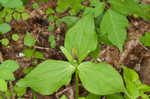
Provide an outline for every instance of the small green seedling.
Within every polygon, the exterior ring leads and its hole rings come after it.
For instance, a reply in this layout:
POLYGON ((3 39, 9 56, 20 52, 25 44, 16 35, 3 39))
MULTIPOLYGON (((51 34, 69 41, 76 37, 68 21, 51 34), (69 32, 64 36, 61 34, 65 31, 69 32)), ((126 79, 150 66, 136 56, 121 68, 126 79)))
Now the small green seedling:
POLYGON ((48 41, 50 44, 50 48, 55 48, 56 47, 56 43, 54 35, 50 35, 48 39, 48 41))
POLYGON ((51 15, 55 13, 53 9, 52 8, 48 8, 46 11, 47 16, 48 15, 51 15))
POLYGON ((34 3, 32 6, 33 10, 34 9, 40 8, 39 7, 38 3, 34 3))
POLYGON ((150 97, 146 94, 144 93, 149 92, 150 92, 150 86, 147 85, 141 82, 137 73, 133 70, 129 68, 122 66, 123 70, 123 76, 125 81, 127 93, 129 93, 125 95, 125 99, 139 99, 137 98, 142 97, 142 99, 149 99, 150 97))
POLYGON ((6 38, 4 38, 0 40, 1 44, 5 46, 8 46, 9 42, 10 41, 6 38))
POLYGON ((27 49, 23 50, 23 52, 26 58, 29 59, 32 57, 39 59, 45 59, 42 53, 33 49, 27 49))
POLYGON ((13 34, 12 36, 12 40, 16 41, 19 40, 19 35, 17 34, 13 34))
POLYGON ((7 24, 3 23, 5 24, 0 24, 0 34, 5 34, 11 30, 11 26, 8 24, 7 24))
POLYGON ((0 17, 2 20, 0 21, 5 22, 11 22, 13 18, 17 21, 18 21, 22 20, 20 19, 27 20, 29 16, 27 12, 26 14, 24 11, 24 6, 20 6, 19 8, 13 8, 15 9, 9 8, 5 8, 1 11, 0 12, 0 17))
POLYGON ((24 45, 28 46, 29 47, 33 47, 34 46, 36 42, 33 36, 28 32, 27 32, 24 38, 24 45))

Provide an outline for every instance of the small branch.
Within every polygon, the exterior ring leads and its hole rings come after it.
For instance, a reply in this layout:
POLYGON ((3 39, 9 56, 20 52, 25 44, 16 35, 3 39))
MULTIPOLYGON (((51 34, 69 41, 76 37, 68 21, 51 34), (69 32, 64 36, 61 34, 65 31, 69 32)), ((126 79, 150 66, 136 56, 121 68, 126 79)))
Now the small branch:
MULTIPOLYGON (((77 86, 74 85, 69 87, 68 87, 64 89, 63 90, 56 93, 56 98, 59 99, 59 95, 60 96, 64 93, 75 88, 77 86)), ((81 84, 78 85, 81 86, 81 84)))
POLYGON ((35 49, 45 50, 49 50, 51 48, 47 48, 38 46, 34 46, 35 49))

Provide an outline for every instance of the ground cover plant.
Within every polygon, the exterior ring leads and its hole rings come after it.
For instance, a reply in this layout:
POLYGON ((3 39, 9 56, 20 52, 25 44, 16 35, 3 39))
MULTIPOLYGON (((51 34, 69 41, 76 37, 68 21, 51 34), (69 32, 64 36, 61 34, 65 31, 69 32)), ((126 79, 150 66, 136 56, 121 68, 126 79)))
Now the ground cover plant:
MULTIPOLYGON (((130 33, 130 30, 133 30, 132 23, 137 27, 137 23, 132 22, 132 20, 142 21, 142 23, 150 24, 150 7, 149 2, 140 0, 65 0, 53 0, 55 1, 47 0, 0 0, 0 41, 1 45, 0 52, 0 97, 3 99, 141 99, 149 99, 150 86, 149 77, 150 72, 149 67, 149 59, 150 33, 149 28, 138 34, 137 31, 144 25, 140 25, 134 32, 130 33), (114 50, 109 51, 110 48, 114 50), (134 54, 137 54, 135 58, 134 54)), ((149 26, 144 24, 145 28, 149 26)))

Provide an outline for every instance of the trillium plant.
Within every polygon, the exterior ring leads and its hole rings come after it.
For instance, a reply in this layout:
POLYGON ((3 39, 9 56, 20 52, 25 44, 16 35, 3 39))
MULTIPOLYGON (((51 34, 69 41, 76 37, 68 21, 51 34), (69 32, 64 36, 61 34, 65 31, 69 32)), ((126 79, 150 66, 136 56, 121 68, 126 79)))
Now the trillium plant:
POLYGON ((67 32, 64 47, 60 47, 61 50, 64 54, 68 60, 68 62, 64 61, 54 60, 47 60, 41 63, 24 78, 20 80, 17 84, 20 87, 30 87, 34 90, 44 95, 48 95, 52 94, 58 90, 58 89, 64 85, 68 85, 72 78, 73 73, 74 74, 75 72, 76 90, 76 99, 78 99, 79 93, 79 79, 80 79, 85 89, 89 91, 91 93, 98 95, 105 95, 117 93, 126 91, 123 82, 122 78, 118 72, 111 66, 107 64, 103 63, 83 62, 83 60, 87 57, 89 53, 95 50, 97 46, 97 38, 95 30, 94 19, 93 13, 90 13, 86 15, 80 20, 67 32))
MULTIPOLYGON (((63 86, 68 85, 71 81, 74 76, 75 78, 75 99, 79 99, 79 82, 81 82, 84 88, 90 93, 87 99, 98 99, 102 96, 106 96, 109 99, 136 99, 141 96, 144 99, 149 99, 148 95, 145 94, 145 92, 150 92, 150 87, 144 84, 139 80, 139 76, 135 71, 128 68, 122 65, 123 71, 123 77, 110 65, 103 62, 96 62, 86 61, 86 57, 90 55, 97 59, 100 49, 100 44, 112 45, 118 48, 120 52, 122 52, 124 43, 127 38, 126 29, 129 24, 127 17, 132 14, 141 17, 146 20, 150 20, 149 11, 149 6, 140 2, 140 0, 89 0, 90 2, 89 6, 83 6, 81 3, 86 0, 58 0, 56 10, 57 13, 62 13, 68 10, 70 15, 77 15, 78 11, 82 11, 82 17, 68 16, 63 18, 57 22, 61 21, 66 22, 69 29, 66 34, 64 45, 60 47, 61 51, 65 56, 68 61, 57 60, 53 60, 49 59, 44 61, 38 65, 30 72, 23 78, 19 80, 16 84, 15 88, 22 88, 23 92, 17 96, 22 96, 28 86, 35 91, 43 95, 50 95, 59 90, 63 86), (99 98, 93 98, 91 97, 98 97, 99 98)), ((11 81, 15 80, 13 73, 19 68, 18 64, 13 61, 9 60, 0 64, 0 73, 5 76, 0 76, 0 90, 7 92, 7 81, 11 81), (7 79, 7 74, 11 75, 7 79), (8 66, 12 66, 13 64, 13 68, 8 66), (6 86, 1 86, 2 84, 6 86)), ((24 5, 20 0, 0 0, 1 7, 8 8, 17 8, 24 5)), ((37 43, 29 32, 27 32, 23 44, 31 48, 37 43)), ((0 23, 0 34, 3 35, 10 31, 11 29, 10 25, 5 23, 0 23)), ((49 37, 49 41, 51 44, 51 48, 56 48, 56 43, 54 37, 49 37)), ((33 54, 38 53, 38 59, 39 57, 39 53, 33 50, 31 49, 26 51, 32 52, 30 56, 37 56, 33 54)), ((41 54, 40 55, 40 59, 45 59, 41 54)), ((19 39, 15 39, 16 42, 19 39)), ((49 11, 53 11, 52 9, 49 11)))

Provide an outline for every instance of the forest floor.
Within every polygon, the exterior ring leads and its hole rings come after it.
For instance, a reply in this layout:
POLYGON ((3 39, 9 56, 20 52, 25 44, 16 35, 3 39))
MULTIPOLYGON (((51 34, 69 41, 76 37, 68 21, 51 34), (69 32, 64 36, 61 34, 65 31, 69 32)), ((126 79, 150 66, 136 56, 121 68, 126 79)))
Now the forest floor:
MULTIPOLYGON (((33 64, 32 61, 34 60, 33 56, 31 59, 27 59, 19 54, 27 47, 24 44, 23 39, 26 33, 26 31, 28 31, 33 35, 36 40, 36 44, 33 48, 43 53, 44 57, 47 59, 66 60, 63 54, 58 47, 63 46, 64 43, 65 33, 67 30, 67 26, 63 23, 58 28, 57 26, 53 32, 49 32, 48 29, 49 23, 46 18, 44 18, 45 14, 45 10, 48 8, 55 8, 56 6, 56 0, 54 0, 51 2, 44 4, 46 3, 40 3, 40 8, 36 9, 31 9, 32 5, 34 2, 34 0, 30 0, 26 7, 26 12, 30 14, 30 18, 28 20, 19 22, 13 21, 11 23, 12 29, 5 37, 9 38, 10 42, 9 47, 5 47, 1 45, 0 46, 0 54, 2 58, 0 60, 1 61, 9 59, 15 60, 19 63, 20 67, 15 73, 16 79, 14 83, 19 79, 25 76, 23 72, 24 68, 27 68, 34 65, 33 64), (48 35, 52 34, 55 35, 56 44, 56 48, 49 48, 48 35), (12 33, 17 33, 20 37, 18 41, 16 42, 12 41, 11 38, 12 33)), ((100 54, 99 52, 99 57, 98 61, 103 61, 109 64, 110 64, 120 72, 121 72, 120 66, 119 65, 121 64, 129 67, 137 71, 139 74, 142 81, 147 84, 150 85, 150 48, 145 47, 140 43, 139 38, 143 36, 146 32, 150 32, 150 22, 144 20, 140 18, 136 18, 136 20, 133 16, 129 16, 128 19, 129 19, 130 25, 127 29, 127 33, 128 39, 125 44, 123 52, 120 53, 118 49, 112 46, 110 46, 102 45, 102 48, 100 54)), ((37 99, 56 99, 64 93, 71 99, 73 99, 74 91, 74 81, 73 79, 71 84, 62 88, 57 92, 54 94, 50 96, 37 95, 37 99)), ((28 93, 23 96, 27 99, 33 99, 33 94, 29 88, 28 93)), ((83 96, 87 94, 87 93, 83 88, 81 84, 80 89, 80 96, 83 96)), ((66 16, 69 14, 65 13, 56 16, 60 17, 66 16)), ((93 61, 92 57, 88 57, 87 60, 93 61)), ((33 66, 35 66, 43 60, 38 60, 38 63, 33 66)), ((150 4, 150 2, 147 2, 149 0, 143 0, 145 1, 150 4)), ((5 36, 0 36, 0 39, 4 37, 5 36)))

